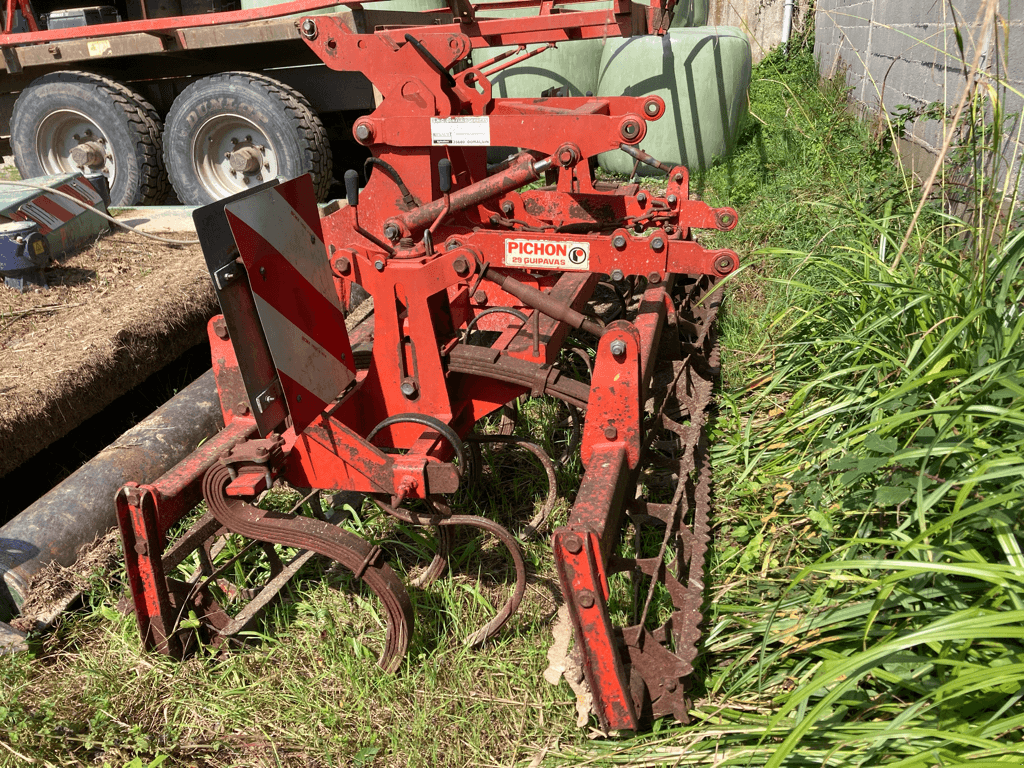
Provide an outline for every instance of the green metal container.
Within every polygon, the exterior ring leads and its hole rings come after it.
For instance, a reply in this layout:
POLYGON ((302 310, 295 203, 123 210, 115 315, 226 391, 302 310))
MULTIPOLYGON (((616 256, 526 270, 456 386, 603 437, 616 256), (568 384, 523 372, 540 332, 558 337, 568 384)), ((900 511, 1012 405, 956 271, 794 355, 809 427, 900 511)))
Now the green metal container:
MULTIPOLYGON (((746 113, 751 69, 750 41, 740 29, 731 27, 674 28, 664 37, 635 37, 611 43, 603 50, 597 94, 601 96, 630 96, 659 95, 665 100, 668 109, 661 119, 650 124, 641 148, 665 163, 686 165, 691 171, 706 168, 732 150, 741 120, 746 113)), ((630 174, 635 162, 622 151, 603 153, 598 160, 605 171, 630 174)), ((648 175, 659 172, 641 164, 640 173, 648 175)))

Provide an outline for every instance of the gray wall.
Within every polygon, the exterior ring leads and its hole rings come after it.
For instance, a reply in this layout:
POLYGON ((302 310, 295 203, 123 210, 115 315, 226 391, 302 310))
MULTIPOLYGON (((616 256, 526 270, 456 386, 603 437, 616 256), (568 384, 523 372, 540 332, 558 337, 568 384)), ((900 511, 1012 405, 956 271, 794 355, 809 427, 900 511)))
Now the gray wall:
MULTIPOLYGON (((954 0, 952 9, 944 0, 818 0, 815 15, 815 51, 823 77, 844 72, 854 100, 872 112, 878 112, 881 105, 889 114, 902 104, 917 109, 937 101, 955 107, 964 91, 968 69, 980 49, 984 71, 1019 92, 1024 92, 1024 17, 1021 0, 1011 5, 1008 0, 998 0, 994 20, 990 12, 987 22, 977 23, 981 0, 954 0), (955 30, 960 27, 964 50, 961 58, 955 30)), ((908 129, 909 151, 920 176, 930 172, 942 140, 942 125, 939 121, 919 119, 908 129)), ((1016 127, 1011 120, 1003 148, 1004 161, 1020 156, 1016 127)), ((1024 105, 1020 96, 1003 88, 1005 111, 1019 113, 1024 105)))

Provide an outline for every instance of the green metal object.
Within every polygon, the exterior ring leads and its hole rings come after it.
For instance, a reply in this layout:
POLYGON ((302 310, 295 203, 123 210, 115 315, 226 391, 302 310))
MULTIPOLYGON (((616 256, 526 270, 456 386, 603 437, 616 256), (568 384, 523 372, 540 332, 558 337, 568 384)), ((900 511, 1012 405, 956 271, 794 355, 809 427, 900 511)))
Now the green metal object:
MULTIPOLYGON (((709 167, 716 159, 726 156, 733 148, 741 121, 747 110, 747 94, 751 73, 751 52, 749 40, 740 29, 731 27, 672 28, 665 37, 642 36, 618 41, 605 47, 600 66, 598 96, 636 96, 654 94, 666 99, 667 112, 661 119, 649 125, 647 134, 640 147, 667 164, 683 164, 693 171, 709 167)), ((599 155, 600 165, 607 171, 624 174, 632 173, 634 161, 622 151, 599 155)), ((646 166, 641 166, 640 175, 659 173, 646 166)))

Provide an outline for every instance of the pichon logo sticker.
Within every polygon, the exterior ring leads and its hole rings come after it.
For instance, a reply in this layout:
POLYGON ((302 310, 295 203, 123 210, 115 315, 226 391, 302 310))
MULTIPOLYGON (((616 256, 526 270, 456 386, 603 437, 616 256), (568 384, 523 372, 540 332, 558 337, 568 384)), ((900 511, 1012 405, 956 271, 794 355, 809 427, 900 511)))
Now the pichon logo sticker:
POLYGON ((586 242, 562 242, 522 239, 506 239, 503 265, 521 269, 547 269, 589 271, 590 244, 586 242))

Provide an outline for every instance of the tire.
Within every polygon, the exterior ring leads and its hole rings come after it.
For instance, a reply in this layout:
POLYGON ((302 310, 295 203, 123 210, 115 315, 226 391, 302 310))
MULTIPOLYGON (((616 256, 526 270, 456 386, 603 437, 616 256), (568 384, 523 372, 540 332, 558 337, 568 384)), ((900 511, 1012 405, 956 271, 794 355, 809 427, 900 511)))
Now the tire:
POLYGON ((14 106, 11 124, 11 142, 16 165, 23 178, 77 172, 93 173, 100 171, 108 178, 113 206, 128 206, 161 203, 170 189, 163 162, 161 138, 162 126, 158 113, 149 102, 121 83, 86 72, 64 71, 49 74, 35 80, 20 94, 14 106))
POLYGON ((174 101, 167 116, 164 138, 164 156, 172 184, 181 202, 187 205, 205 205, 278 176, 290 179, 310 172, 319 201, 325 199, 331 181, 331 152, 324 126, 303 95, 289 86, 260 74, 244 72, 228 72, 207 77, 190 84, 174 101))

